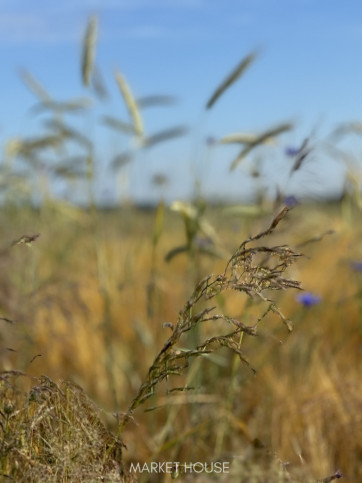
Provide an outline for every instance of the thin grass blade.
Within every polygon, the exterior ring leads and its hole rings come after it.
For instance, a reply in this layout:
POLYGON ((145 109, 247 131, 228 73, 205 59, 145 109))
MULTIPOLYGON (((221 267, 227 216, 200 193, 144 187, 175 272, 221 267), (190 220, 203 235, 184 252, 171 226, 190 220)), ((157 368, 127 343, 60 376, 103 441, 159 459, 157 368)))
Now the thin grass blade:
POLYGON ((107 90, 105 82, 100 69, 98 68, 100 67, 95 66, 91 80, 92 84, 92 87, 97 97, 102 101, 106 100, 109 96, 108 90, 107 90))
POLYGON ((92 148, 92 142, 83 134, 77 130, 61 121, 54 119, 45 121, 45 125, 49 128, 62 140, 71 140, 76 142, 80 145, 89 150, 92 148))
POLYGON ((152 107, 167 106, 175 103, 176 99, 172 96, 166 95, 152 95, 143 97, 137 99, 137 103, 139 107, 143 109, 145 108, 152 107))
POLYGON ((143 124, 140 112, 136 101, 132 94, 132 93, 124 77, 120 72, 116 72, 115 76, 118 85, 127 107, 131 117, 133 121, 135 131, 136 131, 137 135, 142 136, 143 134, 143 124))
POLYGON ((58 114, 63 113, 75 113, 83 111, 87 109, 91 106, 92 102, 89 98, 75 98, 68 101, 42 100, 30 109, 33 114, 37 114, 47 110, 52 111, 58 114))
POLYGON ((108 127, 109 127, 115 130, 128 134, 132 134, 132 135, 136 134, 136 132, 134 126, 130 124, 118 119, 111 116, 106 115, 101 118, 101 122, 108 127))
MULTIPOLYGON (((258 135, 253 133, 245 133, 242 132, 238 133, 233 133, 229 135, 223 137, 219 142, 222 144, 250 144, 256 141, 258 137, 258 135)), ((273 142, 273 138, 268 138, 262 143, 268 144, 272 144, 273 142)))
POLYGON ((96 17, 92 16, 89 20, 85 35, 83 44, 82 61, 82 80, 84 86, 89 86, 92 73, 93 72, 95 55, 95 50, 97 35, 97 30, 98 22, 96 17))
POLYGON ((253 142, 254 142, 257 137, 257 135, 256 134, 248 133, 244 133, 240 132, 242 133, 233 133, 222 138, 218 141, 222 144, 249 144, 253 142))
POLYGON ((286 124, 281 124, 264 132, 255 138, 255 140, 249 143, 240 153, 237 157, 232 163, 230 167, 230 171, 234 170, 236 167, 254 148, 263 143, 268 139, 274 137, 292 129, 293 125, 290 123, 284 123, 286 124))
POLYGON ((127 152, 123 153, 122 153, 115 156, 111 163, 111 169, 116 170, 123 167, 129 163, 133 160, 133 157, 131 153, 127 152))
POLYGON ((50 101, 51 97, 45 89, 35 78, 32 74, 27 71, 22 69, 19 74, 21 79, 26 86, 42 101, 50 101))
POLYGON ((232 72, 228 75, 214 92, 210 98, 206 105, 206 109, 210 109, 224 92, 238 79, 241 77, 246 70, 252 63, 255 59, 257 55, 257 51, 253 51, 242 60, 232 72))
POLYGON ((187 129, 183 126, 179 126, 177 127, 162 131, 144 139, 143 143, 143 147, 148 148, 152 147, 156 144, 170 140, 184 135, 187 133, 187 129))

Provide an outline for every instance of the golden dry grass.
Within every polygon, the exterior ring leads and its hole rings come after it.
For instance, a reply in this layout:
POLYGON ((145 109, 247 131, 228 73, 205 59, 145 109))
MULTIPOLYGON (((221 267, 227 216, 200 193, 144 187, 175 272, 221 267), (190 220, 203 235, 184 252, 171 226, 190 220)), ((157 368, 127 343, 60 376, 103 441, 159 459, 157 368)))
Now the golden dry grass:
MULTIPOLYGON (((338 206, 307 205, 296 208, 273 236, 273 242, 295 246, 332 228, 335 233, 299 248, 306 256, 292 268, 292 278, 300 280, 306 290, 321 297, 320 304, 302 308, 291 289, 276 295, 279 306, 294 323, 294 330, 290 335, 274 314, 263 320, 256 338, 244 336, 242 347, 256 374, 246 366, 236 364, 232 355, 223 350, 207 359, 197 360, 174 385, 198 386, 198 391, 176 393, 166 399, 164 385, 146 406, 161 406, 159 410, 145 413, 139 408, 121 437, 128 447, 123 453, 124 462, 137 461, 208 461, 219 458, 233 462, 233 471, 244 481, 311 481, 331 475, 340 468, 348 482, 361 480, 362 435, 360 374, 361 314, 361 272, 351 270, 350 261, 361 260, 359 225, 346 223, 338 206)), ((125 208, 116 212, 90 214, 76 211, 71 216, 52 211, 17 213, 12 222, 3 214, 1 223, 8 228, 2 258, 2 287, 1 314, 15 320, 16 324, 1 323, 2 350, 1 361, 3 370, 21 370, 34 377, 45 374, 53 380, 72 379, 104 410, 99 417, 115 432, 118 424, 111 412, 126 410, 157 353, 170 335, 163 322, 175 322, 179 311, 190 294, 196 277, 222 271, 226 261, 198 256, 190 261, 185 253, 166 263, 163 256, 185 239, 182 224, 175 214, 166 211, 163 234, 152 256, 152 236, 155 214, 125 208), (42 234, 31 247, 20 245, 7 248, 20 234, 42 234)), ((247 219, 221 216, 220 209, 211 209, 210 218, 224 244, 224 249, 230 253, 250 234, 265 228, 270 217, 247 219)), ((251 324, 260 314, 259 304, 251 304, 241 295, 233 294, 220 301, 226 314, 235 315, 244 323, 251 324)))

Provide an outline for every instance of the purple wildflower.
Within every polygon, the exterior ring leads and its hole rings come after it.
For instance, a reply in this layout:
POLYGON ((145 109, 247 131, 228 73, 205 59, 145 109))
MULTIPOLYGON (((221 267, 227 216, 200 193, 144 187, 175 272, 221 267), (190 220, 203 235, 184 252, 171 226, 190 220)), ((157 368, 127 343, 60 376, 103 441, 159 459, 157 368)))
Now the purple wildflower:
POLYGON ((299 154, 300 150, 300 148, 296 148, 291 146, 289 146, 285 148, 284 153, 289 157, 293 157, 299 154))
POLYGON ((305 292, 300 294, 299 294, 296 299, 302 305, 307 308, 308 308, 319 303, 320 303, 321 299, 322 298, 309 292, 305 292))
POLYGON ((284 202, 286 206, 291 208, 294 207, 299 204, 299 203, 296 197, 292 195, 289 195, 284 198, 284 202))
POLYGON ((195 242, 198 248, 208 248, 212 246, 213 245, 213 241, 212 240, 210 237, 196 237, 195 242))
POLYGON ((336 474, 334 475, 336 479, 338 479, 342 477, 343 477, 343 475, 340 470, 338 470, 334 473, 336 474))
POLYGON ((358 272, 362 272, 362 261, 354 261, 356 262, 351 262, 350 267, 351 265, 351 269, 358 272))

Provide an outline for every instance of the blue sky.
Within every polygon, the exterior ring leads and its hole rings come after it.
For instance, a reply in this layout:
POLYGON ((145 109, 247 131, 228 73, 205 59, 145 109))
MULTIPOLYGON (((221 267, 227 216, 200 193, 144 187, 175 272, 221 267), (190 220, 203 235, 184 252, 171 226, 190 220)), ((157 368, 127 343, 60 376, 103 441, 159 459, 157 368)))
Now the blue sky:
MULTIPOLYGON (((156 173, 165 173, 170 181, 163 194, 168 198, 184 197, 193 190, 195 178, 200 181, 202 192, 213 197, 236 196, 251 193, 256 185, 248 173, 263 154, 267 158, 263 166, 264 179, 257 183, 279 184, 288 193, 320 194, 324 190, 340 190, 343 183, 343 165, 322 152, 287 184, 285 173, 291 161, 282 154, 286 145, 298 145, 313 132, 315 139, 323 139, 338 122, 361 120, 362 74, 362 3, 357 0, 183 0, 64 0, 58 3, 47 0, 0 0, 1 109, 0 114, 0 138, 3 146, 9 137, 34 135, 41 128, 41 117, 28 113, 36 99, 19 78, 19 70, 26 68, 55 97, 62 100, 92 95, 82 87, 80 71, 81 42, 89 15, 96 14, 100 20, 96 60, 111 96, 104 104, 96 100, 89 116, 76 121, 94 140, 102 168, 97 187, 101 195, 112 199, 115 179, 105 167, 115 154, 130 147, 97 123, 103 113, 127 120, 127 114, 113 77, 116 67, 124 74, 136 97, 157 94, 173 95, 178 99, 175 105, 144 110, 146 134, 179 125, 188 125, 190 134, 184 138, 167 142, 142 153, 118 176, 125 194, 140 200, 159 195, 149 179, 156 173), (296 129, 280 137, 278 145, 258 150, 236 171, 229 173, 229 166, 240 148, 233 146, 206 147, 205 140, 208 136, 218 138, 233 132, 258 132, 284 121, 294 121, 296 129), (257 47, 261 53, 250 69, 218 101, 210 111, 205 112, 205 104, 215 88, 243 57, 257 47)), ((356 157, 359 153, 358 140, 350 141, 356 157)))

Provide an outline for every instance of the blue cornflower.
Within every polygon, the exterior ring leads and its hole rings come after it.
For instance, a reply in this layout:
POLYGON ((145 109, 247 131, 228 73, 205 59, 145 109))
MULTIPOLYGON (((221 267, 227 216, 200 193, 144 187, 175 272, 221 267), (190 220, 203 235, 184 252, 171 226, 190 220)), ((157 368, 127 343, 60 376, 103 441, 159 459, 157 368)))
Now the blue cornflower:
POLYGON ((305 292, 300 294, 296 297, 296 298, 299 303, 305 307, 310 307, 317 304, 321 302, 321 297, 320 297, 309 292, 305 292))
POLYGON ((205 142, 206 140, 206 145, 210 147, 212 147, 216 145, 217 143, 217 139, 213 136, 209 135, 209 137, 208 135, 206 139, 205 142))
POLYGON ((213 240, 209 237, 199 237, 199 236, 195 238, 195 242, 198 247, 201 248, 208 248, 212 246, 213 244, 213 240))
POLYGON ((289 195, 284 198, 284 202, 286 206, 291 208, 294 207, 299 204, 299 203, 296 197, 292 195, 289 195))
POLYGON ((284 151, 287 156, 292 157, 293 157, 299 154, 300 150, 300 148, 296 148, 291 146, 287 146, 284 151))
POLYGON ((350 267, 351 265, 352 270, 360 272, 362 272, 362 261, 354 261, 356 262, 351 262, 350 267))

